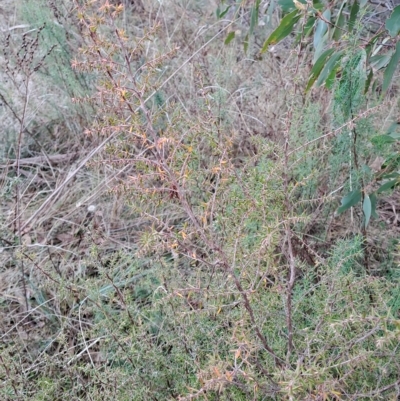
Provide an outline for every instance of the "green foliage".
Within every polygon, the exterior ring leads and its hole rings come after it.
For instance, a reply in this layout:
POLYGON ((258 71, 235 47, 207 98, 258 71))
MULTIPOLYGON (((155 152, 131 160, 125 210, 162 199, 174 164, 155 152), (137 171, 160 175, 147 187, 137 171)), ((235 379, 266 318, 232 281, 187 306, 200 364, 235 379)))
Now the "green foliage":
POLYGON ((347 61, 343 66, 342 71, 342 75, 335 90, 335 116, 339 124, 342 123, 354 118, 354 117, 364 102, 364 90, 366 77, 365 72, 365 51, 360 51, 354 54, 350 54, 347 61))
POLYGON ((264 43, 261 52, 265 52, 269 46, 277 43, 286 37, 292 32, 293 28, 300 19, 301 15, 298 10, 294 10, 283 18, 279 26, 269 37, 264 43))
MULTIPOLYGON (((308 37, 313 30, 313 68, 310 74, 309 83, 306 89, 307 93, 318 78, 318 87, 324 84, 330 89, 332 85, 332 81, 337 72, 337 61, 341 58, 344 49, 351 49, 355 43, 353 35, 358 24, 368 8, 366 2, 352 1, 335 1, 325 8, 319 1, 313 1, 311 5, 304 2, 285 1, 278 1, 282 9, 287 14, 283 16, 278 27, 273 31, 265 41, 261 49, 261 53, 265 52, 270 45, 275 45, 295 31, 297 25, 302 25, 298 28, 301 32, 302 41, 306 42, 308 37), (329 67, 327 61, 331 61, 329 67), (324 74, 320 75, 323 70, 324 74)), ((388 41, 383 38, 387 33, 383 30, 379 30, 375 33, 363 32, 366 36, 362 38, 363 45, 368 50, 364 64, 370 76, 369 81, 372 81, 374 69, 384 69, 383 91, 386 92, 389 88, 393 78, 394 71, 398 64, 398 47, 397 34, 399 30, 399 5, 393 11, 390 17, 386 22, 386 28, 393 40, 390 46, 396 48, 395 52, 381 55, 382 46, 379 41, 388 41)), ((249 31, 250 36, 254 33, 251 25, 249 31)), ((369 82, 366 91, 371 87, 369 82)), ((252 12, 257 9, 253 7, 252 12)))
POLYGON ((351 207, 356 205, 361 201, 362 197, 362 193, 360 189, 356 189, 348 194, 342 198, 342 203, 341 207, 339 207, 337 211, 339 214, 342 213, 347 210, 351 207))
POLYGON ((235 37, 235 32, 233 31, 229 33, 226 38, 224 44, 226 45, 230 43, 235 37))
POLYGON ((392 81, 395 71, 397 68, 399 64, 400 58, 400 43, 399 41, 396 45, 395 51, 394 52, 390 58, 390 60, 386 67, 384 74, 384 79, 382 89, 383 91, 387 91, 392 81))
POLYGON ((392 37, 396 37, 400 32, 400 6, 396 6, 393 11, 389 19, 386 21, 385 26, 389 33, 392 37))
POLYGON ((317 79, 319 80, 320 83, 321 76, 326 78, 328 73, 333 69, 336 63, 340 56, 340 53, 336 53, 336 57, 331 57, 334 52, 334 49, 328 49, 320 55, 318 59, 315 63, 311 71, 309 80, 306 89, 307 92, 311 88, 317 79), (332 60, 333 65, 329 64, 332 60), (329 62, 327 64, 326 62, 329 58, 329 62), (324 69, 323 73, 321 74, 322 69, 324 69))
MULTIPOLYGON (((19 251, 3 266, 15 275, 1 297, 0 398, 8 400, 235 400, 293 400, 390 399, 398 396, 399 308, 398 240, 389 240, 397 232, 383 221, 375 222, 379 193, 398 185, 397 125, 386 128, 387 111, 380 98, 365 92, 368 79, 368 63, 380 43, 375 42, 367 49, 361 35, 364 2, 334 2, 329 10, 321 2, 303 3, 280 1, 285 14, 262 48, 287 38, 299 25, 314 33, 312 39, 301 33, 315 59, 309 76, 300 53, 297 60, 286 59, 285 72, 276 71, 282 61, 271 65, 268 81, 244 67, 246 83, 234 72, 249 60, 231 33, 225 39, 229 46, 205 42, 198 25, 210 16, 189 2, 178 25, 182 4, 154 2, 158 12, 129 13, 122 6, 105 2, 74 2, 74 13, 79 22, 76 46, 49 60, 49 72, 40 77, 53 83, 60 75, 77 78, 76 88, 64 88, 72 97, 83 95, 88 74, 96 85, 88 100, 96 113, 84 133, 94 142, 85 151, 99 153, 87 168, 99 182, 91 193, 88 177, 74 176, 83 183, 79 199, 104 201, 98 209, 89 206, 83 219, 69 203, 65 214, 60 213, 61 198, 49 205, 58 212, 46 226, 44 216, 37 220, 37 239, 28 228, 24 234, 12 232, 12 223, 2 225, 14 241, 0 237, 4 252, 19 251), (246 91, 251 82, 270 86, 275 79, 283 89, 271 100, 260 95, 250 108, 246 91), (270 131, 267 119, 261 121, 263 102, 272 105, 283 96, 283 108, 274 110, 279 129, 270 131), (68 226, 64 233, 39 237, 40 230, 52 231, 57 220, 68 226), (375 171, 369 165, 378 155, 385 161, 375 171), (26 277, 25 299, 19 282, 26 277), (182 33, 180 48, 171 47, 182 33), (12 265, 23 261, 22 273, 12 265), (256 122, 264 128, 260 133, 253 128, 256 122), (202 42, 187 42, 191 34, 202 42), (316 83, 333 91, 313 88, 316 83), (56 70, 61 59, 66 65, 56 70)), ((246 16, 250 35, 258 35, 262 1, 221 4, 215 13, 222 24, 230 12, 246 16)), ((65 32, 55 23, 42 31, 44 44, 70 45, 65 32)), ((34 0, 27 8, 31 16, 51 18, 34 0)), ((75 203, 73 183, 65 191, 75 203)), ((209 33, 221 34, 220 26, 211 25, 209 33)), ((375 65, 385 69, 385 62, 374 58, 375 65)))

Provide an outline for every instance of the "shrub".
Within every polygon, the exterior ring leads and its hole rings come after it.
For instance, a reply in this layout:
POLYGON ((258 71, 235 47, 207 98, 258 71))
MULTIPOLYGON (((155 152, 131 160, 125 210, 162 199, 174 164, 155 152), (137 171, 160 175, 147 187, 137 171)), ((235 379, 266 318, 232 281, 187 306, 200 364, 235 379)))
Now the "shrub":
MULTIPOLYGON (((172 44, 171 17, 163 12, 184 6, 173 2, 158 7, 151 3, 133 28, 129 27, 127 7, 108 2, 74 2, 80 36, 80 52, 71 58, 75 76, 94 79, 97 89, 88 97, 74 94, 77 105, 88 101, 97 113, 85 133, 98 144, 76 169, 81 170, 89 158, 92 171, 113 177, 105 180, 109 192, 102 195, 104 204, 114 199, 125 237, 116 241, 111 212, 107 215, 90 206, 69 248, 63 243, 62 254, 82 252, 68 258, 62 270, 19 243, 15 261, 31 271, 24 281, 26 308, 18 318, 12 316, 13 302, 3 299, 5 345, 1 357, 2 395, 7 399, 47 399, 190 400, 264 400, 373 399, 398 396, 398 286, 396 240, 380 249, 390 252, 382 261, 374 259, 374 236, 383 230, 369 215, 380 206, 367 207, 365 199, 376 191, 377 178, 367 166, 379 150, 370 143, 386 102, 362 96, 366 78, 361 64, 363 55, 354 45, 342 59, 341 76, 332 83, 333 95, 316 90, 305 96, 307 70, 294 77, 299 60, 289 55, 286 64, 289 70, 279 133, 250 133, 247 110, 231 111, 237 104, 232 93, 245 92, 238 79, 246 74, 245 69, 230 70, 214 59, 218 55, 229 61, 244 55, 232 36, 221 50, 213 27, 197 48, 189 43, 186 50, 172 44), (36 327, 27 344, 25 332, 18 330, 25 320, 36 327), (383 273, 378 266, 381 261, 387 265, 383 273), (180 74, 191 79, 180 83, 180 74), (163 15, 165 26, 161 25, 158 15, 163 15), (110 248, 111 240, 120 249, 110 248)), ((191 22, 199 12, 194 4, 184 9, 188 16, 182 22, 182 36, 196 31, 191 22)), ((235 12, 247 15, 247 5, 240 4, 235 12)), ((229 10, 219 8, 218 17, 223 18, 229 10)), ((223 33, 230 25, 224 22, 223 33)))

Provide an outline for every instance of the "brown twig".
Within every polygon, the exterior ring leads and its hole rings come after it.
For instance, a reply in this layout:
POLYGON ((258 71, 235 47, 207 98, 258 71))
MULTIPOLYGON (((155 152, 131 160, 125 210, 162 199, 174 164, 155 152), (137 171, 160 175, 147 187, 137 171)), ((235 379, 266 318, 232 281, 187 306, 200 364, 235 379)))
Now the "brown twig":
MULTIPOLYGON (((287 247, 287 256, 289 264, 289 276, 286 288, 286 319, 288 334, 288 349, 287 356, 288 362, 294 348, 293 337, 292 296, 296 278, 296 263, 293 248, 292 239, 293 235, 289 220, 286 218, 285 225, 285 243, 287 247)), ((289 145, 290 139, 289 134, 290 128, 291 114, 289 111, 287 118, 287 125, 284 134, 285 138, 284 151, 284 172, 283 174, 284 182, 285 211, 288 217, 291 215, 291 206, 289 188, 289 145)))

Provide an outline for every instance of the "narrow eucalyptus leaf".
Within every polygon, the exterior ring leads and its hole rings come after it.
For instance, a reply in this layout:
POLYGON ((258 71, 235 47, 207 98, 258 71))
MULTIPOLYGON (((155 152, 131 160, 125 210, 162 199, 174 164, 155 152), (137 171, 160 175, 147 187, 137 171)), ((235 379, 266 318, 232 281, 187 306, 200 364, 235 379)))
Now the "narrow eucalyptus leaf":
POLYGON ((383 92, 386 92, 390 85, 394 74, 398 66, 400 59, 400 40, 396 45, 396 49, 394 54, 392 56, 390 61, 385 70, 384 74, 384 78, 382 88, 383 92))
POLYGON ((322 70, 330 56, 334 53, 335 49, 329 49, 322 53, 322 54, 315 63, 311 71, 309 80, 306 89, 307 93, 319 76, 322 70))
POLYGON ((386 22, 385 26, 389 33, 392 37, 396 37, 400 32, 400 5, 399 5, 394 8, 394 9, 390 17, 386 22))
POLYGON ((377 218, 379 217, 376 211, 377 201, 377 197, 375 192, 370 194, 371 206, 371 216, 375 218, 377 218))
POLYGON ((333 36, 333 39, 337 40, 341 35, 341 33, 336 33, 337 31, 341 32, 341 29, 344 25, 345 17, 343 11, 348 1, 349 0, 343 0, 341 5, 336 16, 335 25, 333 36), (339 35, 339 37, 334 36, 336 35, 339 35))
POLYGON ((358 189, 349 193, 343 197, 341 202, 341 206, 338 208, 337 213, 340 214, 352 207, 361 201, 362 195, 361 191, 362 190, 358 189))
POLYGON ((367 77, 364 90, 364 94, 367 93, 371 83, 373 76, 373 69, 371 68, 367 76, 367 77))
MULTIPOLYGON (((328 29, 328 25, 324 20, 320 19, 319 19, 317 23, 316 29, 314 35, 314 39, 313 41, 314 47, 316 50, 319 46, 324 36, 328 29)), ((328 21, 330 21, 331 17, 331 13, 329 9, 328 9, 321 15, 328 21)))
POLYGON ((350 14, 349 25, 349 30, 351 33, 354 29, 355 25, 355 23, 360 7, 359 2, 356 0, 354 0, 354 2, 351 8, 350 14))
POLYGON ((320 11, 324 8, 325 4, 325 2, 323 2, 320 0, 313 0, 312 2, 313 4, 313 6, 316 10, 320 11))
POLYGON ((372 205, 371 200, 368 194, 366 194, 364 198, 363 204, 364 222, 364 226, 365 228, 368 226, 370 219, 372 211, 372 205))
MULTIPOLYGON (((343 28, 345 24, 345 17, 341 9, 336 19, 335 26, 334 31, 333 29, 333 34, 332 36, 333 40, 338 41, 341 37, 343 33, 343 28)), ((343 5, 345 4, 344 2, 343 5)))
POLYGON ((316 18, 317 17, 311 16, 310 16, 307 21, 305 25, 304 26, 304 37, 306 37, 310 36, 311 33, 315 24, 316 18))
POLYGON ((389 181, 382 185, 377 191, 378 194, 383 192, 387 190, 389 190, 399 185, 400 183, 400 182, 399 178, 396 178, 396 179, 389 181))
POLYGON ((259 8, 260 0, 256 0, 256 4, 252 7, 251 12, 250 21, 250 25, 249 34, 252 35, 254 31, 254 29, 257 25, 258 24, 258 20, 259 8))
POLYGON ((368 58, 370 57, 373 51, 378 40, 381 36, 381 32, 380 32, 374 36, 370 39, 368 43, 365 47, 365 50, 368 58))
POLYGON ((297 9, 286 15, 282 20, 280 24, 265 41, 261 50, 261 53, 263 53, 267 50, 269 45, 275 44, 279 42, 290 34, 301 17, 301 13, 297 9))
POLYGON ((331 56, 325 65, 317 81, 316 85, 319 86, 323 84, 330 75, 332 71, 337 69, 338 64, 340 60, 343 55, 343 51, 339 51, 331 56))
MULTIPOLYGON (((400 184, 400 174, 396 172, 394 173, 388 173, 383 175, 383 178, 386 179, 397 179, 399 182, 400 184)), ((383 167, 386 168, 386 166, 384 163, 383 167)))
POLYGON ((292 11, 295 10, 295 6, 293 0, 278 0, 278 3, 284 13, 287 13, 292 11))
POLYGON ((387 66, 391 59, 392 55, 393 54, 385 54, 383 55, 377 55, 370 58, 370 65, 377 71, 387 66))

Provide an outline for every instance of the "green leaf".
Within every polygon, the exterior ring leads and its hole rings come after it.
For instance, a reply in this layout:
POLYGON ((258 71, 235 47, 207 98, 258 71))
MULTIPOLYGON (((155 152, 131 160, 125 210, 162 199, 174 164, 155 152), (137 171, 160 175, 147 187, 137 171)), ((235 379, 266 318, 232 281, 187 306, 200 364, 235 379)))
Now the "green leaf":
POLYGON ((400 122, 394 121, 393 121, 387 130, 386 133, 391 135, 392 136, 396 138, 398 138, 397 130, 400 129, 400 122), (394 134, 396 135, 393 135, 394 134))
POLYGON ((366 83, 365 81, 364 94, 366 94, 367 93, 371 83, 373 76, 373 70, 371 67, 369 74, 367 76, 366 83))
POLYGON ((384 78, 382 88, 383 92, 386 92, 389 87, 395 72, 400 60, 400 40, 396 45, 396 49, 394 54, 393 54, 389 63, 384 73, 384 78))
POLYGON ((263 18, 266 23, 267 28, 268 27, 271 26, 272 18, 272 17, 274 14, 275 10, 278 5, 278 2, 275 0, 274 1, 270 1, 266 7, 265 9, 265 6, 263 10, 264 12, 264 18, 263 18))
POLYGON ((326 1, 322 2, 319 0, 314 0, 313 1, 312 0, 313 6, 316 10, 320 11, 324 8, 325 4, 325 2, 326 1))
POLYGON ((334 77, 336 75, 336 71, 338 66, 338 63, 343 55, 343 51, 339 51, 331 56, 320 74, 316 84, 318 86, 322 85, 326 80, 326 79, 330 77, 333 70, 335 72, 334 77))
MULTIPOLYGON (((396 173, 388 173, 383 175, 382 178, 387 179, 391 179, 393 178, 398 179, 400 177, 399 173, 395 172, 396 173)), ((387 168, 387 166, 384 162, 383 168, 387 168)), ((400 184, 400 181, 399 182, 400 184)))
POLYGON ((278 3, 280 6, 283 12, 286 13, 290 12, 296 9, 295 5, 294 4, 293 0, 279 0, 278 3))
POLYGON ((371 200, 368 194, 365 194, 364 200, 363 203, 364 223, 364 227, 366 228, 368 226, 372 211, 372 205, 371 200))
POLYGON ((269 9, 265 10, 265 18, 267 22, 266 27, 270 28, 271 27, 272 29, 272 24, 274 12, 277 5, 278 4, 274 1, 271 1, 268 6, 268 8, 269 9))
POLYGON ((304 26, 304 37, 308 37, 311 33, 314 26, 315 25, 316 17, 312 16, 310 16, 307 21, 305 25, 304 26))
POLYGON ((378 32, 378 34, 377 34, 371 38, 365 48, 366 53, 368 58, 371 56, 372 52, 375 48, 375 46, 378 40, 381 36, 381 33, 383 32, 378 32))
POLYGON ((292 32, 294 27, 297 23, 301 17, 301 13, 296 9, 282 18, 280 25, 274 30, 264 43, 260 53, 264 53, 267 50, 269 45, 275 44, 277 43, 286 37, 292 32))
POLYGON ((377 191, 378 194, 390 189, 391 189, 399 185, 400 183, 399 177, 396 178, 396 179, 389 181, 382 185, 377 191))
POLYGON ((336 76, 340 66, 339 62, 332 70, 325 81, 325 87, 330 90, 333 88, 333 84, 335 83, 336 76))
POLYGON ((333 40, 338 41, 342 35, 343 33, 343 28, 345 20, 345 17, 343 13, 344 6, 347 4, 347 0, 344 0, 342 3, 337 15, 335 23, 335 27, 332 36, 333 40))
POLYGON ((315 63, 311 71, 309 80, 305 91, 308 92, 320 74, 328 58, 334 53, 335 49, 329 49, 322 53, 322 54, 315 63))
POLYGON ((375 80, 373 83, 371 91, 373 93, 377 91, 378 89, 378 80, 375 80))
MULTIPOLYGON (((316 49, 319 47, 323 37, 327 31, 328 29, 328 24, 320 18, 317 23, 317 25, 314 36, 313 45, 314 43, 314 48, 316 49)), ((324 11, 323 16, 327 21, 330 21, 331 17, 331 13, 329 9, 328 9, 324 11)))
POLYGON ((390 61, 392 54, 386 54, 384 55, 380 55, 372 56, 370 59, 370 64, 375 70, 379 70, 382 68, 386 67, 390 61))
POLYGON ((344 196, 341 201, 341 206, 338 208, 337 213, 340 214, 347 210, 361 201, 362 195, 361 190, 357 189, 344 196))
POLYGON ((223 11, 221 13, 219 7, 217 8, 216 13, 218 19, 222 19, 228 12, 231 7, 231 5, 230 5, 223 11))
POLYGON ((349 32, 351 32, 354 30, 355 24, 356 19, 360 8, 359 4, 357 0, 354 0, 353 6, 351 7, 349 23, 349 32))
POLYGON ((379 136, 374 136, 371 140, 372 143, 376 143, 380 145, 389 143, 393 143, 396 142, 396 139, 389 135, 377 135, 379 136))
POLYGON ((245 36, 243 44, 244 48, 244 52, 247 53, 248 48, 249 44, 249 34, 245 34, 247 35, 245 36))
POLYGON ((307 20, 307 21, 304 25, 303 29, 297 34, 294 44, 296 47, 300 42, 302 39, 307 38, 313 33, 315 22, 318 19, 312 15, 310 15, 307 20))
POLYGON ((371 215, 372 217, 377 218, 379 217, 376 211, 377 202, 377 198, 376 193, 372 193, 370 194, 371 206, 371 215))
POLYGON ((395 7, 389 19, 387 20, 385 25, 387 30, 388 30, 391 37, 393 37, 397 36, 400 32, 400 5, 395 7))
POLYGON ((250 20, 250 25, 249 34, 252 35, 255 27, 258 23, 258 19, 260 0, 257 0, 253 8, 252 6, 250 20))
POLYGON ((312 16, 309 16, 306 23, 304 25, 303 29, 297 34, 295 42, 295 45, 298 45, 302 39, 309 37, 313 31, 314 25, 315 25, 316 17, 312 16))
POLYGON ((232 32, 229 32, 224 42, 225 45, 227 45, 234 39, 235 35, 235 31, 230 31, 232 32))

